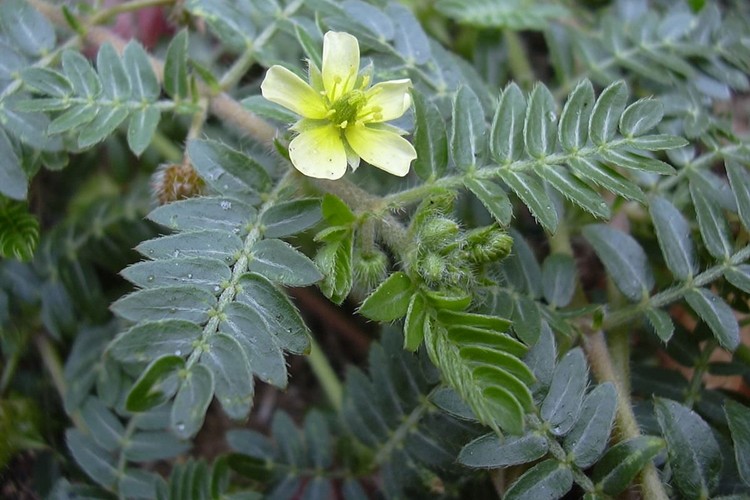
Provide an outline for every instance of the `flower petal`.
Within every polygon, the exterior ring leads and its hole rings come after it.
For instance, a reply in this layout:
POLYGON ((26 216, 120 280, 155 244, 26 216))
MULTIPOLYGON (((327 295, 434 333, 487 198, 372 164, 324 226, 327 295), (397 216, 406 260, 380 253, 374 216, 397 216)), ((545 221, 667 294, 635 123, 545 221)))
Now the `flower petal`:
POLYGON ((306 130, 293 139, 289 146, 290 159, 297 170, 310 177, 329 179, 340 179, 346 171, 347 165, 347 155, 341 135, 341 129, 331 124, 327 124, 317 128, 306 130))
POLYGON ((403 79, 378 83, 366 91, 366 105, 362 108, 358 114, 358 119, 362 119, 366 123, 370 122, 374 123, 392 120, 401 117, 411 105, 412 101, 409 93, 412 83, 410 79, 403 79))
POLYGON ((356 83, 360 60, 359 44, 355 37, 347 33, 328 31, 324 37, 322 63, 322 75, 324 87, 330 102, 334 102, 343 95, 351 91, 356 83))
POLYGON ((414 147, 405 139, 390 131, 374 129, 359 125, 348 127, 346 131, 346 139, 353 150, 363 159, 372 165, 394 175, 403 177, 409 172, 410 164, 417 156, 414 147))
POLYGON ((261 89, 263 97, 288 109, 306 118, 321 119, 326 116, 327 108, 323 97, 298 76, 282 66, 274 65, 267 72, 264 80, 261 85, 261 89))

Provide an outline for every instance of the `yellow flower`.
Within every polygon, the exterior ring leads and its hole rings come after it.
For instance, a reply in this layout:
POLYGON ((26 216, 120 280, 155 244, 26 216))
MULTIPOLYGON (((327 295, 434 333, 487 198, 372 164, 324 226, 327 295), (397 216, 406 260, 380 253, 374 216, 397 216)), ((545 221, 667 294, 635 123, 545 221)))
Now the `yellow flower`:
POLYGON ((355 170, 362 159, 376 167, 398 176, 405 176, 416 156, 415 148, 402 136, 405 132, 384 123, 402 116, 411 105, 410 89, 411 81, 407 79, 382 82, 368 88, 370 76, 368 71, 359 72, 360 54, 357 38, 347 33, 328 31, 324 37, 322 63, 322 72, 311 61, 309 71, 309 84, 287 69, 277 65, 270 67, 261 86, 262 94, 266 99, 281 105, 302 117, 291 129, 300 133, 289 143, 289 152, 292 163, 303 174, 315 178, 338 179, 344 175, 348 163, 355 170))

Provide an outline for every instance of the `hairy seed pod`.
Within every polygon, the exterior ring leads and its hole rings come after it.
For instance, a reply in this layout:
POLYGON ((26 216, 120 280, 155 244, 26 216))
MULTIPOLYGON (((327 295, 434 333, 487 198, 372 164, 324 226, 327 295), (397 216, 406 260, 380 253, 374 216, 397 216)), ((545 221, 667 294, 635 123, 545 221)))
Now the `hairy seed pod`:
POLYGON ((200 195, 203 190, 205 183, 190 164, 164 164, 159 167, 152 177, 152 191, 157 202, 162 205, 178 200, 194 197, 200 195))
POLYGON ((387 276, 388 260, 386 254, 378 249, 374 249, 366 252, 357 251, 354 256, 354 275, 356 280, 360 286, 369 291, 384 280, 387 276))

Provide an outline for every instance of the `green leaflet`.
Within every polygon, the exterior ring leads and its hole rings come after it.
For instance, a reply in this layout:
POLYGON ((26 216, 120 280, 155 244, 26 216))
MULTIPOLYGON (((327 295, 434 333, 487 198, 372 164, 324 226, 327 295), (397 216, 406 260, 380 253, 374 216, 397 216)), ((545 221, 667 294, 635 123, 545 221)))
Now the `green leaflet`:
POLYGON ((185 257, 187 258, 138 262, 128 267, 121 272, 122 276, 142 288, 153 288, 165 286, 186 285, 194 286, 216 295, 222 290, 222 284, 230 279, 231 271, 227 264, 215 258, 197 257, 185 257))
POLYGON ((683 215, 667 199, 660 197, 652 199, 649 208, 661 249, 668 267, 677 279, 687 280, 697 272, 695 250, 690 235, 690 228, 683 215))
POLYGON ((407 312, 409 303, 409 299, 414 292, 412 282, 407 275, 402 272, 395 272, 387 279, 369 296, 365 299, 360 308, 359 312, 368 318, 378 321, 392 321, 403 317, 407 312))
POLYGON ((663 399, 656 399, 655 406, 657 418, 667 443, 670 464, 674 475, 672 479, 684 498, 707 498, 711 492, 718 484, 722 463, 720 450, 709 426, 697 414, 674 401, 663 399))
POLYGON ((740 340, 738 323, 733 311, 723 300, 712 292, 704 288, 696 288, 690 290, 685 294, 685 298, 690 306, 708 325, 721 345, 725 348, 732 351, 739 345, 740 340))
POLYGON ((734 451, 740 476, 746 485, 750 485, 750 410, 746 407, 728 398, 725 403, 724 409, 734 444, 734 451))
POLYGON ((582 404, 584 392, 587 382, 587 370, 583 352, 579 349, 575 349, 568 352, 559 362, 553 374, 548 393, 542 403, 540 416, 551 426, 551 432, 556 435, 563 436, 569 433, 578 419, 582 404))
POLYGON ((148 215, 149 219, 164 226, 181 231, 209 230, 218 229, 235 234, 244 235, 247 231, 248 223, 256 217, 257 210, 235 199, 220 197, 200 197, 182 200, 158 207, 148 215))
POLYGON ((414 135, 414 146, 417 152, 417 158, 413 166, 414 170, 420 178, 426 181, 439 178, 445 171, 448 161, 448 145, 444 122, 437 107, 427 98, 419 92, 413 92, 415 113, 416 127, 414 135))
POLYGON ((617 402, 617 393, 615 387, 611 382, 599 385, 586 396, 583 402, 578 420, 564 440, 564 449, 573 456, 573 462, 584 470, 596 462, 604 451, 613 426, 617 402))
POLYGON ((619 289, 630 300, 636 302, 649 293, 654 284, 654 278, 645 253, 636 240, 627 234, 603 225, 589 225, 584 227, 583 234, 591 244, 619 289))
POLYGON ((139 324, 118 335, 108 347, 108 352, 118 360, 122 362, 150 362, 165 355, 186 356, 192 352, 194 342, 199 339, 202 332, 201 328, 192 322, 181 320, 165 320, 139 324))
POLYGON ((184 439, 194 436, 202 427, 207 408, 213 397, 215 380, 212 371, 203 364, 196 364, 184 374, 172 405, 170 421, 170 427, 177 436, 184 439))
POLYGON ((462 87, 456 92, 453 103, 453 117, 451 135, 451 151, 454 164, 461 170, 469 170, 482 164, 484 157, 487 141, 487 129, 480 101, 470 87, 462 87))
POLYGON ((664 448, 664 440, 651 436, 639 436, 619 443, 609 449, 595 467, 592 479, 600 489, 609 495, 616 495, 623 491, 641 470, 645 466, 664 448))
POLYGON ((177 100, 188 98, 190 93, 189 86, 187 66, 188 34, 187 30, 183 29, 173 38, 168 47, 164 65, 164 88, 167 94, 177 100))
POLYGON ((548 459, 536 465, 525 473, 510 487, 505 496, 506 499, 542 498, 559 499, 569 491, 573 484, 573 475, 571 471, 565 464, 552 459, 548 459))
POLYGON ((254 389, 252 369, 247 352, 236 339, 231 336, 219 333, 208 338, 206 347, 201 355, 200 362, 212 372, 215 386, 215 394, 225 412, 230 418, 239 419, 245 418, 249 412, 253 402, 254 389))
POLYGON ((458 457, 458 462, 472 468, 496 468, 532 462, 544 456, 548 450, 548 443, 544 437, 534 433, 529 433, 519 437, 509 437, 501 440, 495 433, 489 433, 474 440, 463 447, 458 457))
POLYGON ((256 243, 252 249, 251 259, 248 265, 248 270, 264 276, 270 280, 289 286, 306 286, 317 282, 324 277, 310 259, 287 243, 276 239, 265 239, 256 243))
POLYGON ((559 142, 565 151, 573 152, 577 151, 586 145, 588 141, 588 126, 593 104, 595 100, 593 86, 589 80, 583 80, 578 84, 574 90, 569 96, 564 106, 561 114, 558 132, 559 136, 559 142))

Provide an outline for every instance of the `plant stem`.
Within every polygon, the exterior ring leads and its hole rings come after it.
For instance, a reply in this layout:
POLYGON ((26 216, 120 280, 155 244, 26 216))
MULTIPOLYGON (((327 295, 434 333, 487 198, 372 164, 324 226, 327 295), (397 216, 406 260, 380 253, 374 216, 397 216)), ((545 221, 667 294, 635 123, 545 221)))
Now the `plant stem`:
POLYGON ((153 7, 166 6, 174 4, 176 0, 131 0, 133 1, 114 5, 111 7, 101 11, 90 18, 89 23, 91 25, 104 23, 114 16, 125 13, 137 11, 146 8, 153 7))
MULTIPOLYGON (((33 338, 43 362, 62 401, 64 401, 67 390, 62 363, 58 354, 46 336, 41 333, 33 338)), ((69 415, 72 422, 78 429, 87 432, 87 427, 77 410, 69 415)))
POLYGON ((341 412, 343 399, 343 390, 341 382, 331 366, 322 349, 315 339, 311 337, 311 349, 309 354, 306 358, 312 370, 331 404, 337 412, 341 412))
POLYGON ((522 39, 517 32, 510 29, 504 29, 503 34, 504 39, 508 52, 508 62, 511 74, 518 84, 524 89, 528 89, 535 79, 535 76, 527 55, 522 39))
MULTIPOLYGON (((595 332, 588 332, 583 335, 583 347, 587 354, 590 365, 599 383, 611 382, 615 385, 617 392, 617 406, 615 431, 620 442, 640 436, 640 431, 631 405, 630 394, 626 389, 621 379, 613 368, 613 362, 602 331, 595 332)), ((651 500, 667 500, 668 498, 654 465, 649 462, 641 472, 641 485, 643 498, 651 500)))

